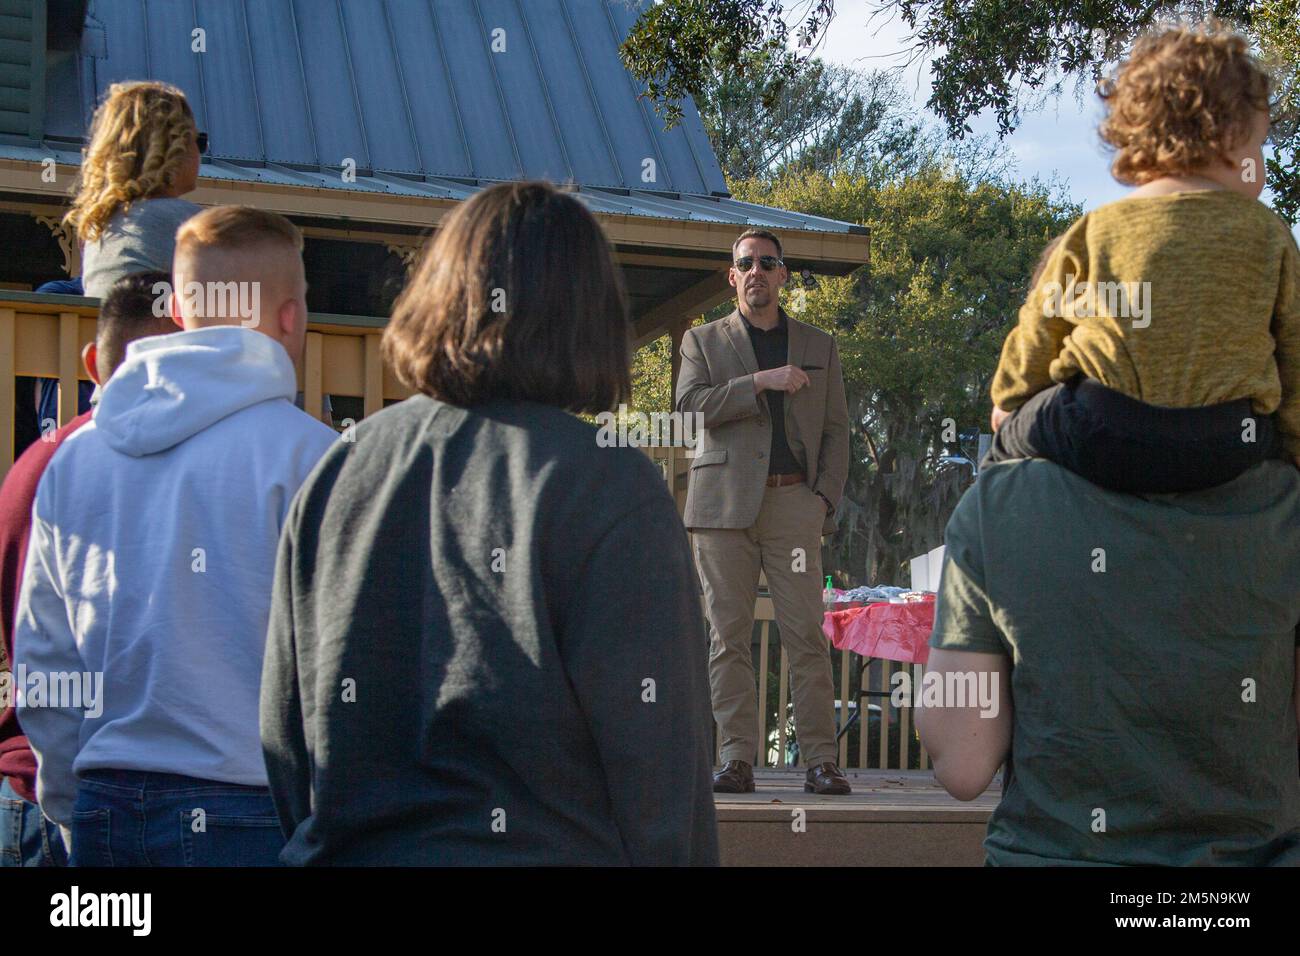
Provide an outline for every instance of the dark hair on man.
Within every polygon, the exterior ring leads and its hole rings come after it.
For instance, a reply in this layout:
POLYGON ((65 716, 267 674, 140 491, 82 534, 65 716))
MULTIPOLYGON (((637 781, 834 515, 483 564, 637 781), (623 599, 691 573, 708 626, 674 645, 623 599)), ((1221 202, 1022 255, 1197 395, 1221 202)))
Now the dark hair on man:
POLYGON ((400 381, 412 389, 461 407, 498 399, 534 401, 581 413, 609 410, 630 396, 631 337, 628 304, 620 272, 613 262, 608 240, 594 217, 579 200, 543 181, 498 183, 453 209, 425 250, 412 279, 400 295, 382 339, 382 354, 400 381))
POLYGON ((127 346, 136 339, 177 330, 168 312, 168 294, 171 290, 171 275, 162 271, 145 271, 131 274, 118 279, 101 302, 96 332, 97 365, 102 381, 106 382, 125 357, 127 346))
POLYGON ((777 235, 767 229, 751 228, 741 233, 733 243, 732 252, 733 263, 736 257, 736 251, 740 243, 747 238, 758 238, 770 241, 775 245, 778 258, 783 259, 783 252, 782 245, 777 235))

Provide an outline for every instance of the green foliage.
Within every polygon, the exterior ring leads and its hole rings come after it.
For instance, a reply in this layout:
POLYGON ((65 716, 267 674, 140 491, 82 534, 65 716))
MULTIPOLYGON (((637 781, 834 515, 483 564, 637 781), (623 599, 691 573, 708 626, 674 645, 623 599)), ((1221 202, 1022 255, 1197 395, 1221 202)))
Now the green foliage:
POLYGON ((1022 103, 1036 91, 1059 92, 1064 77, 1099 79, 1107 66, 1118 61, 1138 34, 1165 18, 1180 17, 1199 21, 1213 15, 1236 23, 1248 23, 1253 4, 1244 0, 1157 0, 1151 3, 1140 0, 1060 0, 1029 2, 1022 0, 985 0, 957 6, 942 0, 896 0, 891 4, 913 31, 912 41, 927 52, 937 53, 932 64, 933 92, 927 104, 956 135, 970 131, 966 121, 985 109, 992 109, 1002 131, 1009 132, 1017 125, 1022 103))
POLYGON ((1271 135, 1275 148, 1274 155, 1268 158, 1268 180, 1275 197, 1274 207, 1290 224, 1300 222, 1300 0, 1265 0, 1253 11, 1252 32, 1258 37, 1263 57, 1273 68, 1276 80, 1274 115, 1275 120, 1271 135))
MULTIPOLYGON (((1276 211, 1293 223, 1300 217, 1300 39, 1300 0, 970 0, 876 0, 876 11, 899 14, 910 30, 911 54, 931 57, 932 94, 927 104, 956 141, 970 132, 969 121, 984 110, 991 110, 1003 135, 1016 127, 1024 111, 1034 108, 1068 81, 1094 80, 1122 57, 1138 33, 1167 18, 1200 19, 1214 15, 1244 30, 1276 72, 1279 96, 1269 175, 1276 211)), ((781 89, 805 71, 835 7, 834 0, 816 0, 808 17, 803 17, 804 4, 765 0, 663 0, 644 12, 623 46, 624 61, 673 124, 680 113, 672 101, 684 95, 703 96, 716 75, 752 73, 757 64, 774 64, 761 99, 768 108, 779 101, 781 89), (796 15, 803 45, 792 51, 784 44, 796 15)))
MULTIPOLYGON (((622 56, 627 67, 646 83, 646 91, 672 126, 681 119, 680 101, 688 94, 699 98, 704 90, 699 71, 711 63, 725 64, 727 71, 743 77, 752 75, 755 65, 761 63, 789 79, 798 72, 802 56, 787 49, 790 32, 781 0, 670 0, 647 7, 623 46, 622 56)), ((796 33, 802 38, 815 38, 823 29, 833 9, 834 0, 813 0, 812 8, 796 33)), ((772 83, 763 90, 763 108, 772 109, 780 85, 772 83)))
POLYGON ((630 410, 648 413, 656 411, 672 411, 674 398, 671 394, 671 338, 665 335, 637 350, 633 356, 632 369, 632 400, 630 410))
POLYGON ((788 82, 771 57, 759 56, 745 74, 725 70, 708 75, 696 104, 727 181, 781 173, 792 168, 823 169, 835 165, 842 169, 887 175, 915 166, 925 149, 934 148, 894 78, 880 71, 864 72, 813 60, 788 82))

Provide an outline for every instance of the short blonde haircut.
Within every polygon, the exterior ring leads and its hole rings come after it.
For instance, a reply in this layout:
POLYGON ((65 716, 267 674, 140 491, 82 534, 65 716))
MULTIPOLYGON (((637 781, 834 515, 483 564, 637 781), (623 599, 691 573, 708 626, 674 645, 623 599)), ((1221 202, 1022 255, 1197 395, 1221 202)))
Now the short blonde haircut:
POLYGON ((157 81, 112 84, 93 118, 72 205, 64 219, 82 242, 95 241, 113 216, 136 201, 155 197, 172 188, 197 136, 193 114, 183 93, 178 88, 157 81))
POLYGON ((192 256, 201 249, 217 249, 227 252, 237 252, 252 246, 277 245, 291 247, 300 254, 303 248, 303 239, 300 230, 286 218, 273 212, 243 205, 229 205, 210 208, 186 220, 177 233, 175 254, 192 256))
POLYGON ((1270 77, 1250 53, 1246 39, 1213 20, 1199 26, 1166 26, 1145 34, 1136 42, 1128 58, 1098 87, 1108 113, 1099 130, 1103 140, 1116 150, 1111 173, 1122 183, 1139 185, 1167 175, 1185 175, 1211 165, 1230 154, 1248 135, 1256 111, 1269 112, 1270 77))

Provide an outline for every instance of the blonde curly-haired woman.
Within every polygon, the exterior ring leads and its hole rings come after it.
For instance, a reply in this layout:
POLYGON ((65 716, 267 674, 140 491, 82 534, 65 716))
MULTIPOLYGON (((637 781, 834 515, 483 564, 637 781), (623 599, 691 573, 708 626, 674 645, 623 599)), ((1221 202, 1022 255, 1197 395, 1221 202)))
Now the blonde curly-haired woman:
POLYGON ((174 86, 157 82, 114 83, 94 117, 72 208, 64 218, 84 245, 82 277, 86 296, 102 298, 117 279, 135 272, 154 270, 170 272, 177 228, 202 208, 180 197, 196 188, 202 150, 206 147, 206 135, 197 130, 193 113, 183 93, 174 86))

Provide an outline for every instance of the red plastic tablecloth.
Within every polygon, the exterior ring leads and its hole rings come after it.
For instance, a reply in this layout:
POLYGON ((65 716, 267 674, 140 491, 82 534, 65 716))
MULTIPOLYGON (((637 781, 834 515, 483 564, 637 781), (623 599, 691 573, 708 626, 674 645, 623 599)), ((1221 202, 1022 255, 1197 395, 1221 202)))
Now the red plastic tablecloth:
POLYGON ((824 613, 823 631, 837 649, 847 649, 863 656, 914 663, 927 663, 929 654, 928 640, 934 625, 934 599, 931 595, 924 600, 901 604, 879 603, 824 613))

